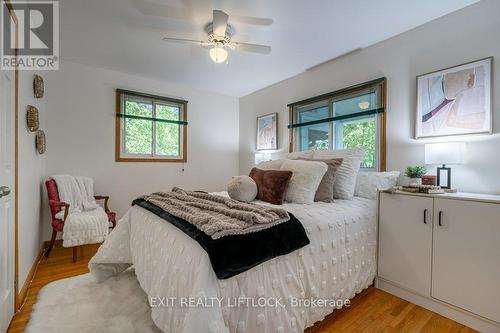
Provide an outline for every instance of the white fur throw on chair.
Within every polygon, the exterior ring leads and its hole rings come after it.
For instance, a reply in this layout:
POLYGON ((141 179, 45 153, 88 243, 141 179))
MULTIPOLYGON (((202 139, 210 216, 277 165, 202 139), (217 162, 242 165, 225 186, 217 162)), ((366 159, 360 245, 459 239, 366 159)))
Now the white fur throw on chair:
MULTIPOLYGON (((70 205, 68 215, 64 222, 63 235, 63 247, 70 247, 103 242, 109 232, 108 216, 102 207, 97 204, 94 197, 93 186, 93 179, 86 177, 63 175, 56 175, 51 177, 56 181, 60 200, 70 205)), ((62 219, 64 215, 64 209, 55 216, 62 219)))

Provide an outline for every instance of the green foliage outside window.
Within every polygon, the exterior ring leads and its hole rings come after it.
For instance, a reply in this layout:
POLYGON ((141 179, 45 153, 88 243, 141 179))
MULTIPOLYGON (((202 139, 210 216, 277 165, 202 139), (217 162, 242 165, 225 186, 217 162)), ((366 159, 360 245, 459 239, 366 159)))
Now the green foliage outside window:
MULTIPOLYGON (((156 122, 148 120, 125 118, 125 150, 127 154, 134 154, 149 155, 153 154, 153 131, 156 131, 156 155, 165 156, 178 156, 180 153, 180 125, 163 122, 156 122)), ((174 106, 161 104, 155 104, 155 114, 153 114, 153 103, 143 103, 135 101, 125 100, 125 114, 146 117, 155 117, 159 119, 174 120, 178 122, 180 109, 174 106)))
MULTIPOLYGON (((152 154, 152 134, 153 132, 152 121, 136 119, 125 118, 125 149, 127 154, 141 154, 148 155, 152 154)), ((133 101, 127 101, 125 103, 125 113, 131 115, 147 117, 152 117, 152 104, 140 103, 133 101)))
MULTIPOLYGON (((156 122, 156 155, 176 156, 179 155, 180 136, 179 135, 180 126, 181 125, 161 122, 156 122)), ((179 121, 179 108, 166 105, 157 104, 156 109, 156 117, 162 119, 179 121)))
POLYGON ((375 120, 369 120, 371 121, 347 123, 343 127, 343 147, 346 149, 361 147, 363 147, 367 149, 364 160, 361 165, 361 167, 368 168, 375 168, 376 132, 375 120))

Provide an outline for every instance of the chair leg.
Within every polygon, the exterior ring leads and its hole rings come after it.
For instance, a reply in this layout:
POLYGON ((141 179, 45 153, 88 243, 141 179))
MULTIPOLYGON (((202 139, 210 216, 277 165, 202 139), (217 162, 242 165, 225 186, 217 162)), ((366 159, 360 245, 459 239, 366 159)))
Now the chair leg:
POLYGON ((57 232, 54 228, 53 230, 49 246, 45 252, 44 256, 47 258, 52 250, 54 246, 56 238, 57 232))
POLYGON ((76 246, 74 246, 73 249, 73 262, 75 263, 77 259, 77 251, 78 247, 76 246))

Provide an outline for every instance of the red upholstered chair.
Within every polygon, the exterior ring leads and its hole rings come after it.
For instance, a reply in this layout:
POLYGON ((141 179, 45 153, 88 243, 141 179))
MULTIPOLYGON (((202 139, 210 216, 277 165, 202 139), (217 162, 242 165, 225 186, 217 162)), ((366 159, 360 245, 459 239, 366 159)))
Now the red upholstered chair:
MULTIPOLYGON (((64 223, 67 217, 69 210, 69 204, 61 201, 59 195, 57 185, 55 180, 49 178, 45 183, 48 195, 50 209, 51 211, 52 223, 51 223, 53 230, 50 243, 48 248, 45 253, 45 257, 48 257, 55 244, 57 233, 63 231, 64 223), (64 206, 65 207, 65 211, 63 219, 57 219, 56 214, 60 212, 64 206)), ((108 216, 108 220, 112 223, 112 228, 114 228, 116 224, 116 213, 109 210, 108 205, 109 196, 98 196, 98 195, 94 197, 97 200, 104 200, 104 209, 108 216)), ((75 246, 73 249, 73 262, 77 261, 76 260, 77 247, 75 246)))

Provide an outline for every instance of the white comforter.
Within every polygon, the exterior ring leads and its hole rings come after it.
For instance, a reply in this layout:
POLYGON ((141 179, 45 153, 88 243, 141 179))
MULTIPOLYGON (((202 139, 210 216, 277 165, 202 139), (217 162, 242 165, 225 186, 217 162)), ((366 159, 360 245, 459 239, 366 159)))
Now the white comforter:
POLYGON ((333 311, 331 299, 349 299, 372 283, 375 276, 376 238, 376 202, 357 197, 350 201, 338 200, 334 203, 287 204, 283 207, 294 214, 304 225, 311 244, 287 255, 275 258, 226 280, 218 280, 211 266, 208 256, 199 244, 174 226, 140 207, 132 207, 112 232, 88 266, 98 282, 119 273, 133 263, 139 283, 151 299, 153 322, 165 332, 301 332, 333 311), (305 302, 295 307, 298 299, 311 300, 328 299, 324 304, 309 304, 305 302), (248 297, 255 302, 267 303, 264 307, 244 301, 248 297), (193 299, 197 304, 188 304, 193 299), (273 306, 279 299, 281 304, 273 306))

